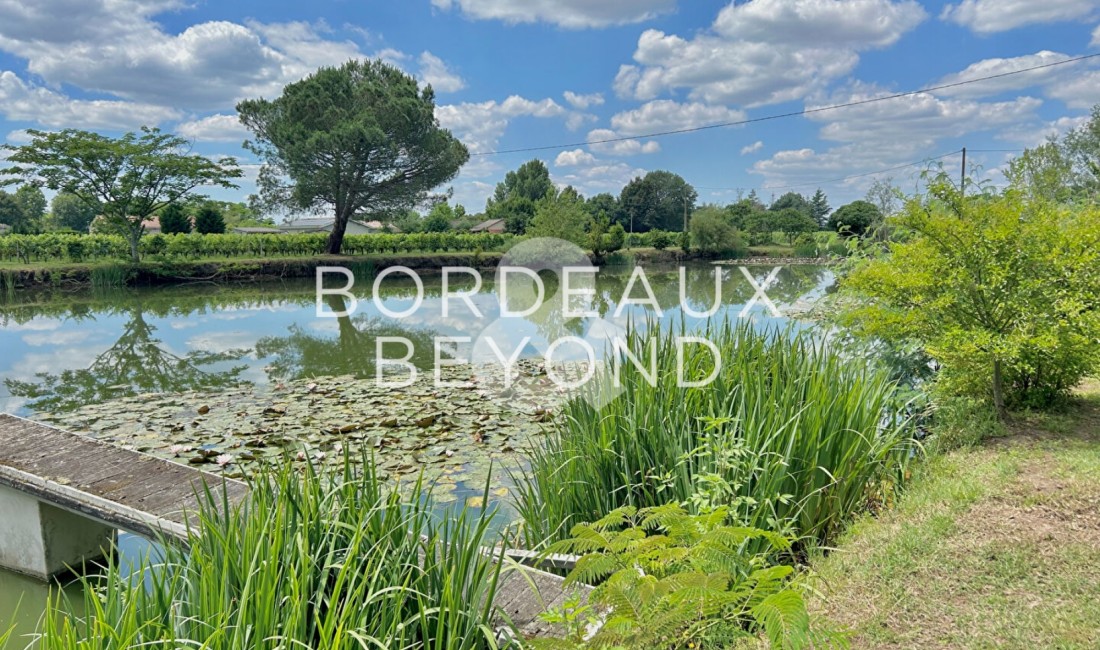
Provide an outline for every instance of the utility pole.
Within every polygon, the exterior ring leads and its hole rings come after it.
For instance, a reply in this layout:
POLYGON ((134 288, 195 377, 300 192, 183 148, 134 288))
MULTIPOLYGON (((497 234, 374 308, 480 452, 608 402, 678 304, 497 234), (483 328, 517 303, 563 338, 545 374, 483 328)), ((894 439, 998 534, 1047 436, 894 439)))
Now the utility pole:
POLYGON ((960 196, 964 196, 965 194, 966 171, 967 163, 967 151, 966 147, 962 147, 962 160, 961 175, 960 192, 960 196))
POLYGON ((635 209, 633 205, 630 210, 630 236, 628 240, 628 244, 627 249, 632 251, 632 245, 634 237, 634 219, 635 209))

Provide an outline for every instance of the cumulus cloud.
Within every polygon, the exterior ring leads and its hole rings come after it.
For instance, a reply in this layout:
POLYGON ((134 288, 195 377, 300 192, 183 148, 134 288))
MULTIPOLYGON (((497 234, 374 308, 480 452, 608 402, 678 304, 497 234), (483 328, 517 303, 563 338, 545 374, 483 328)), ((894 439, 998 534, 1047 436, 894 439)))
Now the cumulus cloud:
POLYGON ((68 84, 85 90, 106 93, 134 101, 199 111, 231 108, 240 97, 276 94, 284 84, 300 79, 323 65, 337 65, 362 54, 354 43, 326 38, 327 25, 300 22, 278 23, 211 21, 192 25, 177 34, 168 32, 153 18, 164 11, 182 7, 184 3, 168 0, 39 0, 34 3, 0 0, 0 49, 26 60, 28 70, 52 87, 68 84))
POLYGON ((633 179, 645 175, 648 171, 622 162, 608 162, 597 159, 586 166, 581 166, 566 173, 552 173, 552 181, 560 187, 570 185, 586 196, 591 196, 601 193, 606 192, 618 195, 623 187, 633 179))
POLYGON ((436 106, 436 116, 442 126, 451 130, 467 145, 471 152, 478 153, 494 150, 512 119, 523 117, 545 118, 562 117, 568 113, 560 104, 549 98, 537 101, 514 95, 501 102, 493 100, 477 103, 466 103, 436 106))
POLYGON ((653 140, 642 142, 636 139, 620 139, 622 135, 613 130, 607 129, 597 129, 589 132, 587 139, 590 151, 617 156, 629 156, 643 154, 653 154, 661 151, 660 143, 653 140), (605 142, 608 140, 615 140, 612 142, 605 142))
POLYGON ((0 75, 0 111, 8 120, 34 122, 45 127, 123 130, 135 130, 144 125, 156 125, 179 118, 179 113, 172 109, 150 104, 108 100, 74 100, 47 88, 28 84, 12 71, 2 71, 0 75))
POLYGON ((252 134, 239 122, 237 115, 216 114, 207 117, 179 124, 176 128, 177 134, 192 140, 202 142, 226 142, 235 141, 239 142, 249 138, 252 134))
POLYGON ((613 86, 618 96, 643 100, 654 99, 663 93, 686 89, 691 100, 720 104, 762 105, 798 99, 851 72, 859 61, 859 51, 889 46, 925 19, 927 13, 913 0, 757 0, 741 4, 732 4, 721 10, 711 28, 689 38, 650 29, 641 34, 631 65, 621 66, 613 86))
POLYGON ((744 146, 740 151, 740 153, 742 156, 751 154, 761 150, 765 144, 761 141, 757 141, 749 145, 744 146))
POLYGON ((565 91, 563 95, 566 101, 575 108, 581 110, 585 110, 591 107, 604 104, 604 99, 603 95, 599 93, 587 94, 580 94, 569 91, 565 91))
POLYGON ((1092 33, 1092 39, 1090 45, 1094 47, 1100 47, 1100 25, 1098 25, 1096 29, 1092 33))
POLYGON ((572 151, 562 151, 556 158, 554 164, 558 167, 566 167, 573 166, 590 165, 596 162, 596 157, 580 148, 572 151))
POLYGON ((988 34, 1006 31, 1027 25, 1076 20, 1095 14, 1098 8, 1095 0, 963 0, 962 2, 945 6, 940 15, 940 19, 964 26, 979 34, 988 34))
POLYGON ((602 0, 595 2, 588 0, 431 0, 434 7, 447 11, 457 7, 466 16, 478 19, 493 19, 511 23, 549 22, 566 28, 579 29, 640 22, 676 8, 676 0, 602 0))
POLYGON ((742 121, 747 117, 743 111, 700 103, 681 103, 670 100, 656 100, 647 103, 636 109, 619 113, 612 117, 611 125, 621 135, 641 135, 679 129, 693 128, 715 124, 742 121))
POLYGON ((465 81, 458 75, 453 72, 443 60, 429 52, 425 51, 419 57, 420 70, 419 77, 423 82, 431 85, 435 91, 445 93, 456 92, 465 88, 465 81))
MULTIPOLYGON (((1038 70, 938 91, 942 95, 975 98, 1020 91, 1034 87, 1041 88, 1046 96, 1063 101, 1069 108, 1086 109, 1100 102, 1100 63, 1089 61, 1038 70)), ((1041 51, 1035 54, 1009 58, 991 58, 974 63, 961 72, 947 75, 937 85, 951 83, 990 76, 1057 62, 1069 59, 1070 55, 1048 51, 1041 51)))

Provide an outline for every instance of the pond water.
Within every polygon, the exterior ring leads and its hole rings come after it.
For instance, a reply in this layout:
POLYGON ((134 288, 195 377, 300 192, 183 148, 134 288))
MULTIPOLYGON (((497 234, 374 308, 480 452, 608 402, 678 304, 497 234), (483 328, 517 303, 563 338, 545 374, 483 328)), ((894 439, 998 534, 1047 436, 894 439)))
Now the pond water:
MULTIPOLYGON (((653 305, 625 304, 647 296, 637 277, 628 295, 633 268, 601 268, 587 292, 569 299, 570 308, 593 312, 589 318, 570 318, 564 313, 560 280, 547 277, 543 306, 520 318, 503 319, 498 287, 488 271, 477 288, 472 276, 452 276, 450 292, 477 290, 468 301, 444 300, 442 277, 424 274, 422 302, 412 279, 394 274, 381 281, 375 298, 370 277, 362 277, 352 292, 359 301, 355 313, 336 318, 319 318, 316 311, 351 310, 352 300, 332 294, 318 306, 314 280, 237 284, 206 284, 96 291, 17 292, 0 298, 0 410, 46 421, 142 451, 238 476, 247 475, 258 465, 291 457, 332 463, 342 449, 371 447, 385 475, 397 477, 425 472, 442 500, 477 506, 492 467, 514 467, 544 431, 553 400, 546 376, 529 368, 504 400, 487 398, 488 379, 462 365, 441 367, 441 375, 463 385, 445 389, 433 383, 437 339, 470 339, 445 343, 441 356, 455 363, 476 358, 489 333, 506 356, 533 357, 567 336, 596 342, 598 332, 633 322, 702 326, 707 319, 684 312, 679 268, 645 268, 645 278, 662 313, 658 318, 653 305), (413 384, 398 389, 375 382, 380 345, 385 359, 400 358, 411 345, 410 362, 421 371, 413 384)), ((745 315, 758 327, 782 326, 824 294, 835 278, 826 267, 800 266, 783 268, 765 292, 782 315, 777 317, 761 300, 745 315)), ((20 602, 20 630, 28 630, 40 614, 47 588, 0 571, 0 629, 20 602)), ((736 319, 757 290, 737 267, 718 267, 721 294, 714 319, 736 319)), ((684 271, 684 302, 695 311, 708 311, 715 297, 715 266, 701 263, 684 271)), ((513 291, 505 304, 519 312, 531 305, 531 292, 513 291)), ((558 347, 563 358, 584 358, 579 345, 558 347)), ((492 495, 506 496, 509 485, 495 476, 492 495)), ((772 268, 753 268, 756 284, 763 285, 772 268)), ((344 278, 334 276, 328 286, 340 287, 344 278)))

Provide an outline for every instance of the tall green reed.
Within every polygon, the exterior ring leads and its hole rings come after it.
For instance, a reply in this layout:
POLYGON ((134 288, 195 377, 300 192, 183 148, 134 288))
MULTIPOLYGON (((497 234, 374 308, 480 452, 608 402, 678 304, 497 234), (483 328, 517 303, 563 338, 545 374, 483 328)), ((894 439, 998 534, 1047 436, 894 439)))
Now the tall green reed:
MULTIPOLYGON (((687 334, 685 326, 665 330, 651 322, 643 331, 632 327, 625 343, 647 365, 655 351, 657 382, 651 386, 640 369, 626 362, 621 373, 622 394, 600 409, 582 396, 569 401, 544 447, 531 454, 530 465, 519 473, 516 505, 523 522, 523 537, 529 546, 566 538, 573 524, 596 520, 621 506, 650 507, 674 501, 698 511, 726 505, 743 524, 774 530, 793 537, 823 541, 855 511, 866 505, 874 490, 897 483, 912 453, 913 442, 892 382, 884 372, 861 363, 851 363, 812 335, 785 330, 757 331, 748 324, 723 322, 696 333, 716 345, 723 363, 713 383, 701 388, 679 387, 677 379, 677 337, 687 334)), ((702 345, 687 346, 683 374, 688 381, 704 379, 713 369, 712 355, 702 345)))
POLYGON ((304 477, 286 468, 267 481, 256 481, 246 506, 231 508, 216 494, 203 494, 199 515, 201 535, 192 535, 189 550, 167 543, 161 560, 146 559, 137 568, 147 585, 112 566, 103 577, 85 579, 84 616, 59 615, 72 607, 61 598, 52 602, 38 647, 43 649, 160 648, 200 647, 209 649, 296 648, 418 648, 438 650, 470 650, 496 647, 493 599, 501 569, 498 561, 484 553, 492 514, 471 515, 464 510, 442 521, 431 513, 430 489, 418 482, 407 499, 380 481, 367 458, 364 471, 357 470, 347 461, 340 476, 321 476, 309 470, 304 477))

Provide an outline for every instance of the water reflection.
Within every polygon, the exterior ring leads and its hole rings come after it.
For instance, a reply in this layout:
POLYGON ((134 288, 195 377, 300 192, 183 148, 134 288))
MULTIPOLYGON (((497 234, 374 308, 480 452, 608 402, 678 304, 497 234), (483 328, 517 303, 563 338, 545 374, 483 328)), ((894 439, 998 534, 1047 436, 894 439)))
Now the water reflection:
MULTIPOLYGON (((479 315, 458 299, 451 299, 449 313, 444 315, 441 278, 424 276, 424 303, 414 315, 401 319, 388 318, 371 298, 371 283, 364 280, 353 290, 360 302, 354 316, 317 319, 313 280, 242 285, 208 285, 132 289, 109 292, 20 292, 0 303, 0 374, 8 394, 0 397, 0 409, 21 414, 64 411, 125 396, 178 391, 211 391, 241 383, 262 385, 306 377, 342 375, 375 376, 375 344, 379 337, 402 337, 414 343, 413 365, 426 370, 435 362, 433 340, 438 336, 476 338, 500 318, 501 308, 492 272, 484 274, 480 291, 470 298, 479 315)), ((534 341, 531 352, 562 336, 585 336, 592 319, 566 317, 560 277, 544 273, 545 303, 525 318, 508 320, 502 328, 515 345, 527 336, 534 341)), ((687 266, 684 299, 696 311, 708 311, 714 300, 716 270, 720 275, 721 297, 717 318, 735 318, 756 291, 736 267, 687 266)), ((570 307, 611 319, 623 301, 633 268, 604 268, 588 281, 575 275, 571 283, 592 292, 571 297, 570 307)), ((834 279, 825 267, 785 267, 767 293, 775 303, 787 308, 824 292, 834 279)), ((659 323, 703 324, 681 311, 679 268, 645 268, 652 297, 664 313, 659 323)), ((382 282, 377 300, 392 311, 403 311, 415 303, 415 284, 396 274, 382 282)), ((645 321, 653 310, 641 305, 625 305, 620 323, 645 321)), ((524 310, 533 303, 533 291, 510 291, 507 307, 524 310)), ((750 316, 760 327, 785 323, 758 304, 750 316)), ((474 279, 461 275, 451 278, 451 292, 473 288, 474 279)), ((348 305, 341 296, 327 296, 329 310, 344 311, 348 305)), ((641 300, 648 294, 637 281, 628 297, 641 300)), ((385 349, 386 358, 404 356, 402 347, 385 349)), ((771 269, 760 268, 753 271, 760 283, 771 269)))

